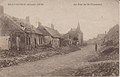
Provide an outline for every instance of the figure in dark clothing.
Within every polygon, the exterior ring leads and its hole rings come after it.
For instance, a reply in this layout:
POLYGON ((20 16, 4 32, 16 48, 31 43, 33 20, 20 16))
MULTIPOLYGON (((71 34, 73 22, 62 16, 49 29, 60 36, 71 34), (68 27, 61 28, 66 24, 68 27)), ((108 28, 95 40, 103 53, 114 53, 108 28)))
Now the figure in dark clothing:
POLYGON ((95 43, 95 51, 97 51, 97 43, 95 43))

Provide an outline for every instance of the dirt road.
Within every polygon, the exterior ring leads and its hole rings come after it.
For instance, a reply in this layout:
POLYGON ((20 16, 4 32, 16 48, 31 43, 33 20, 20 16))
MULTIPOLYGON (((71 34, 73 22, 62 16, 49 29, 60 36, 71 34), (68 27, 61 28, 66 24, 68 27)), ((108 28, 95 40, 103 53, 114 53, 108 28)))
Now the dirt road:
POLYGON ((30 77, 28 76, 32 77, 36 76, 45 75, 53 71, 66 68, 72 67, 73 68, 77 68, 81 66, 79 65, 84 65, 84 62, 88 61, 87 60, 87 56, 92 55, 97 53, 94 50, 94 46, 92 45, 90 45, 85 47, 80 50, 73 52, 70 53, 65 55, 54 56, 47 59, 37 61, 33 62, 26 63, 18 65, 19 66, 14 66, 1 69, 0 72, 0 77, 30 77))

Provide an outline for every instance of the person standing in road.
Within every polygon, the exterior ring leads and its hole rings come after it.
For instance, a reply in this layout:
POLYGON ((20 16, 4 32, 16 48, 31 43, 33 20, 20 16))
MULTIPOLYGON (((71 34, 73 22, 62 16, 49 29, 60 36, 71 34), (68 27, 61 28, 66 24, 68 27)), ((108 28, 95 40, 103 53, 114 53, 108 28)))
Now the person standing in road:
POLYGON ((95 43, 95 51, 97 51, 97 43, 95 43))

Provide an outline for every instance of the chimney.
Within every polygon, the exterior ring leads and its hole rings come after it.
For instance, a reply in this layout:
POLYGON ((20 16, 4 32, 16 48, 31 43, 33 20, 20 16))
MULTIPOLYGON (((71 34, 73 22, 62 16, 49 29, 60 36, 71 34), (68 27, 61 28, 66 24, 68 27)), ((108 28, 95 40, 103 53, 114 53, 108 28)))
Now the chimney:
POLYGON ((29 16, 25 16, 27 17, 25 18, 27 22, 31 23, 30 22, 30 17, 29 16))
POLYGON ((80 29, 80 25, 78 21, 77 31, 78 30, 79 32, 80 29))
POLYGON ((51 28, 54 29, 54 25, 52 24, 51 23, 51 28))
POLYGON ((38 22, 38 26, 42 26, 41 22, 38 22))
POLYGON ((4 14, 4 7, 0 5, 0 16, 4 14))

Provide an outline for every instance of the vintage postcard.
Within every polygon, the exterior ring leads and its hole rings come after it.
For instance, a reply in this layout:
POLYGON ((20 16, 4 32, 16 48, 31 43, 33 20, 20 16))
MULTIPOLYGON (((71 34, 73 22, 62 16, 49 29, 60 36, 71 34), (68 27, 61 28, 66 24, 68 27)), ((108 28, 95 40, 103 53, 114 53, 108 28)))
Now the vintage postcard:
POLYGON ((119 76, 119 0, 0 0, 0 77, 70 77, 74 77, 76 76, 81 77, 85 76, 90 77, 94 77, 98 76, 99 77, 104 76, 109 77, 113 76, 115 77, 119 76))

